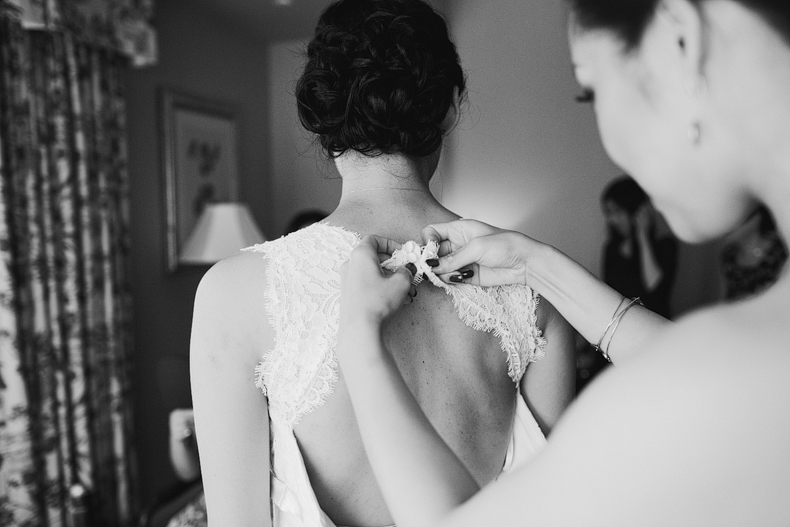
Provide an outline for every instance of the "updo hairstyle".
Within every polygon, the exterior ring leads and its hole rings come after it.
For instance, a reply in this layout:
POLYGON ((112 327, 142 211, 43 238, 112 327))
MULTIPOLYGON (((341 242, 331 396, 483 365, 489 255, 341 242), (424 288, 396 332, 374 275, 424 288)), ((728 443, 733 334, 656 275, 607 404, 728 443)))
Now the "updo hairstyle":
POLYGON ((305 129, 316 134, 323 149, 330 157, 336 157, 351 149, 370 156, 397 153, 419 158, 432 153, 441 146, 444 133, 442 124, 449 109, 465 91, 465 78, 455 46, 450 39, 444 19, 423 0, 339 0, 328 7, 319 18, 314 36, 307 49, 307 61, 296 88, 299 118, 305 129))
MULTIPOLYGON (((651 21, 660 3, 660 0, 568 0, 575 22, 581 29, 588 30, 601 29, 611 31, 624 44, 624 51, 629 52, 639 47, 644 33, 651 21)), ((790 46, 790 0, 733 0, 758 14, 783 37, 786 43, 790 46)), ((707 0, 688 0, 698 7, 707 0)))

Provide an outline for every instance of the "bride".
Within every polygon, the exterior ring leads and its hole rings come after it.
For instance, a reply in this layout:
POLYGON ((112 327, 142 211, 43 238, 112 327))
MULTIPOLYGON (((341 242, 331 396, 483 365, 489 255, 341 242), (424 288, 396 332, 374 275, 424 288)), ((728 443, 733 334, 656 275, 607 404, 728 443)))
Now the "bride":
MULTIPOLYGON (((195 299, 191 351, 191 367, 196 426, 209 520, 214 525, 260 525, 269 519, 277 526, 381 526, 393 523, 363 448, 345 378, 335 359, 339 309, 339 269, 363 235, 375 234, 403 242, 419 239, 423 225, 459 219, 433 197, 428 187, 439 160, 443 138, 456 119, 456 104, 464 95, 465 78, 444 20, 421 0, 339 0, 323 12, 307 51, 307 61, 296 91, 300 120, 314 134, 342 177, 342 195, 336 210, 323 221, 214 265, 201 282, 195 299)), ((386 323, 380 332, 411 393, 434 427, 481 486, 522 463, 539 450, 574 394, 575 366, 572 330, 552 306, 523 284, 485 289, 469 285, 446 288, 414 283, 408 304, 386 323)), ((437 281, 430 271, 432 254, 408 243, 413 252, 401 255, 419 277, 437 281)))

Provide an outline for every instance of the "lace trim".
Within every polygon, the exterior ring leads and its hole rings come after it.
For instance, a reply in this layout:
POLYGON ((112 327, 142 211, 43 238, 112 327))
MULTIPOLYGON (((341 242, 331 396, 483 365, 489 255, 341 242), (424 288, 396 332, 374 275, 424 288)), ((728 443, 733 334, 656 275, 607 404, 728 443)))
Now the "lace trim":
POLYGON ((441 281, 427 264, 427 259, 438 256, 438 245, 434 242, 429 242, 424 248, 409 240, 387 260, 380 265, 392 272, 410 262, 414 264, 417 270, 412 283, 419 284, 426 276, 434 286, 444 289, 452 298, 457 311, 464 322, 473 329, 491 332, 501 340, 501 346, 508 356, 508 374, 515 383, 519 382, 529 362, 542 358, 545 354, 544 346, 546 342, 536 325, 537 298, 530 289, 513 285, 503 293, 503 287, 484 289, 476 288, 471 292, 464 290, 464 285, 450 286, 441 281), (514 308, 525 305, 529 306, 529 319, 527 335, 512 333, 524 333, 517 330, 524 325, 514 324, 516 331, 511 331, 506 304, 514 308), (526 361, 522 360, 523 350, 519 343, 524 341, 526 336, 528 347, 526 361), (522 292, 526 292, 526 298, 513 302, 511 296, 520 296, 522 292), (484 307, 482 300, 491 300, 492 291, 496 297, 484 307))
POLYGON ((260 253, 270 261, 266 271, 267 284, 264 299, 269 321, 275 329, 275 347, 265 352, 260 363, 255 368, 255 384, 269 399, 269 411, 273 419, 296 425, 303 415, 322 405, 333 392, 337 379, 338 365, 335 350, 339 304, 339 268, 359 241, 359 236, 349 231, 328 231, 328 236, 312 236, 304 230, 280 239, 251 247, 245 250, 260 253))
MULTIPOLYGON (((244 249, 262 254, 269 261, 266 271, 267 286, 264 299, 269 321, 275 329, 275 346, 265 352, 255 370, 255 384, 269 399, 269 412, 273 421, 283 421, 295 427, 303 415, 321 406, 333 392, 338 377, 335 350, 339 308, 339 268, 360 240, 359 234, 327 223, 320 223, 276 240, 244 249)), ((500 346, 506 355, 509 376, 516 384, 521 380, 528 363, 544 357, 546 341, 536 324, 539 296, 527 287, 514 285, 489 288, 466 285, 447 286, 430 271, 425 276, 435 285, 442 288, 452 297, 457 313, 467 326, 494 334, 500 341, 500 346)))
MULTIPOLYGON (((539 296, 530 289, 522 286, 502 286, 486 290, 487 295, 476 294, 480 288, 468 285, 447 286, 437 279, 452 299, 460 318, 471 328, 491 333, 500 339, 501 348, 507 354, 508 375, 515 384, 519 383, 525 372, 528 364, 544 357, 546 341, 537 325, 537 308, 539 296), (512 314, 522 312, 527 305, 527 324, 513 319, 512 314)), ((433 282, 431 275, 426 275, 433 282)))

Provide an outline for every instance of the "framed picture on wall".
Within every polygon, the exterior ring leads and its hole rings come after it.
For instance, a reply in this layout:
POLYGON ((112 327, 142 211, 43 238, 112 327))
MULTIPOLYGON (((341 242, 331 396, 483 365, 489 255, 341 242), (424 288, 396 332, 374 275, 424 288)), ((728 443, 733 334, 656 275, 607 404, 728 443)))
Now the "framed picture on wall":
POLYGON ((166 263, 168 271, 173 272, 178 268, 180 251, 193 229, 207 203, 216 202, 236 201, 238 189, 239 146, 236 113, 232 106, 167 89, 162 89, 160 95, 162 126, 165 218, 166 222, 166 263))

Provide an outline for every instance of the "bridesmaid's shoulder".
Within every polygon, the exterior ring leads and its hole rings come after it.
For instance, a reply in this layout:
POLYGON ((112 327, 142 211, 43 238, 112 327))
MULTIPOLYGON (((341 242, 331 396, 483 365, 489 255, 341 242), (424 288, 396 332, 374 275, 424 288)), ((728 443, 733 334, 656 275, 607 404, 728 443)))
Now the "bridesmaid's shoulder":
POLYGON ((672 350, 681 357, 696 357, 714 360, 718 363, 732 361, 736 364, 745 361, 759 362, 766 361, 790 366, 790 296, 776 291, 758 297, 734 303, 725 303, 699 309, 681 317, 665 335, 655 343, 654 349, 672 350))

